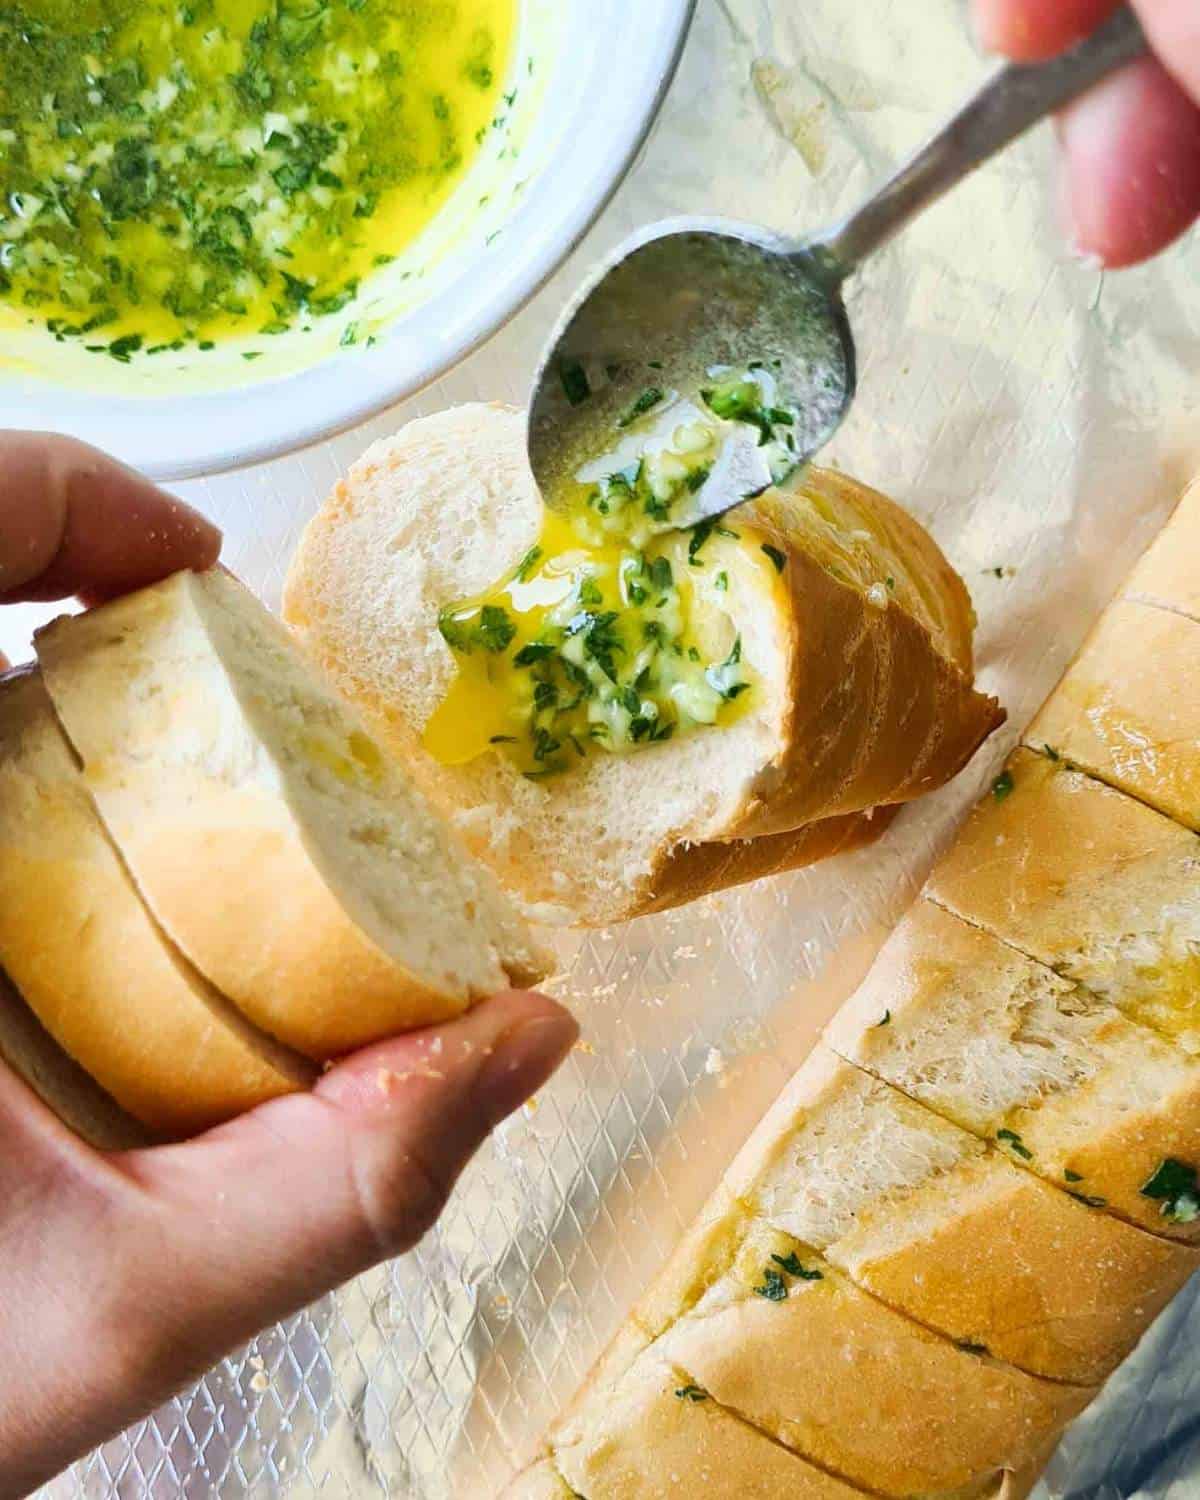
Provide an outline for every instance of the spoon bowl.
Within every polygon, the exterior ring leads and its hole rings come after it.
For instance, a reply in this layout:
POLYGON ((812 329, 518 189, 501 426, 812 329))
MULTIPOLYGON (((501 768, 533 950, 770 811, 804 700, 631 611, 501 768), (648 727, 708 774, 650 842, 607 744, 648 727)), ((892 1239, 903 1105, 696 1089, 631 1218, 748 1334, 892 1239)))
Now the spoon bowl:
MULTIPOLYGON (((613 436, 639 411, 675 395, 696 400, 723 372, 763 368, 798 411, 790 435, 796 463, 805 461, 830 439, 851 402, 855 387, 855 349, 837 280, 826 272, 820 253, 769 238, 759 229, 723 221, 688 219, 663 223, 625 243, 593 277, 560 319, 537 377, 529 414, 528 445, 533 472, 543 495, 552 506, 580 468, 612 445, 613 436)), ((673 513, 672 525, 690 525, 704 517, 703 496, 673 513)), ((719 495, 713 510, 726 508, 719 495)))
POLYGON ((817 237, 796 244, 757 228, 720 220, 684 219, 653 226, 625 244, 592 278, 559 321, 537 374, 529 413, 528 450, 533 473, 548 506, 560 506, 584 468, 612 452, 615 435, 650 412, 673 421, 672 400, 693 411, 721 375, 778 393, 750 414, 734 411, 721 436, 721 455, 696 493, 672 502, 656 529, 688 526, 721 513, 765 487, 761 447, 778 437, 771 424, 781 410, 786 429, 786 464, 807 462, 835 433, 854 395, 857 360, 840 288, 862 262, 908 222, 1024 131, 1148 49, 1146 38, 1134 10, 1122 6, 1076 49, 1044 63, 1002 65, 964 105, 850 217, 817 237))

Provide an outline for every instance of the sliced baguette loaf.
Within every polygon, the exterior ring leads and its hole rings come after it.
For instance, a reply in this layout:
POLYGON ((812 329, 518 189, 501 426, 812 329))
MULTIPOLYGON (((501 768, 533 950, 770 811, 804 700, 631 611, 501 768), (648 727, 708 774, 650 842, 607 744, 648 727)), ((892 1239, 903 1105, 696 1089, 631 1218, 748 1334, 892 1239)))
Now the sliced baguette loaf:
POLYGON ((255 1025, 311 1058, 322 1060, 398 1031, 451 1017, 484 995, 544 973, 524 928, 488 876, 448 839, 437 819, 341 701, 310 671, 284 628, 225 572, 184 573, 80 616, 61 619, 37 634, 37 650, 55 706, 83 765, 86 784, 154 917, 189 958, 255 1025))
POLYGON ((422 733, 458 669, 437 627, 441 610, 487 590, 516 567, 538 539, 544 513, 525 460, 523 416, 504 407, 469 406, 415 422, 365 454, 310 524, 290 570, 283 611, 307 647, 502 880, 543 918, 598 924, 637 915, 761 873, 755 855, 710 848, 774 833, 782 837, 761 863, 779 870, 823 856, 843 838, 860 842, 883 826, 862 820, 874 806, 907 800, 953 776, 1002 715, 971 687, 971 612, 964 588, 925 533, 884 498, 835 475, 812 473, 802 484, 738 509, 731 536, 712 534, 694 559, 685 536, 676 540, 676 573, 685 572, 702 607, 741 638, 742 658, 758 680, 754 706, 729 724, 622 755, 595 753, 561 776, 533 783, 495 752, 457 766, 440 765, 422 748, 422 733))
MULTIPOLYGON (((635 1323, 656 1338, 701 1297, 706 1276, 729 1259, 737 1239, 752 1224, 767 1225, 818 1251, 867 1292, 963 1346, 985 1351, 1029 1373, 1083 1385, 1101 1381, 1126 1357, 1144 1329, 1146 1312, 1160 1310, 1200 1264, 1197 1250, 1150 1235, 1057 1190, 1063 1179, 1043 1182, 1020 1153, 1008 1155, 819 1047, 740 1153, 687 1243, 634 1313, 635 1323)), ((1151 1174, 1161 1157, 1154 1156, 1138 1184, 1151 1174)))
POLYGON ((151 1135, 109 1097, 58 1045, 21 999, 7 976, 0 973, 0 1062, 13 1071, 61 1121, 87 1142, 101 1150, 123 1150, 150 1143, 151 1135))
POLYGON ((986 797, 973 812, 953 848, 931 876, 926 889, 933 900, 1080 983, 1133 1019, 1153 1028, 1194 1054, 1200 1052, 1200 839, 1184 827, 1058 760, 1021 748, 1010 760, 999 796, 986 797))
POLYGON ((1160 1310, 1200 1264, 1197 1251, 1169 1244, 1089 1208, 1033 1175, 1031 1159, 987 1149, 981 1140, 819 1047, 785 1093, 782 1110, 768 1115, 768 1131, 788 1124, 770 1155, 743 1179, 736 1165, 725 1182, 753 1218, 813 1246, 866 1290, 920 1322, 1038 1376, 1084 1384, 1100 1382, 1128 1355, 1143 1330, 1146 1310, 1160 1310))
MULTIPOLYGON (((1190 989, 1179 961, 1192 955, 1197 879, 1195 834, 1055 759, 1020 751, 952 852, 855 997, 827 1031, 825 1044, 854 1066, 838 1067, 819 1049, 763 1123, 548 1440, 551 1460, 566 1437, 603 1431, 614 1390, 640 1358, 664 1360, 715 1400, 816 1464, 876 1495, 969 1497, 1028 1486, 1076 1402, 1135 1339, 1195 1262, 1200 1203, 1195 1044, 1185 1024, 1190 989), (947 1337, 958 1326, 990 1329, 960 1348, 947 1337), (965 1377, 949 1363, 950 1352, 978 1366, 965 1377)), ((1163 740, 1163 768, 1181 752, 1163 740)))
POLYGON ((96 812, 38 672, 10 673, 0 685, 0 962, 50 1036, 133 1117, 154 1132, 177 1136, 206 1128, 264 1100, 307 1085, 312 1071, 257 1031, 173 949, 153 923, 96 812))

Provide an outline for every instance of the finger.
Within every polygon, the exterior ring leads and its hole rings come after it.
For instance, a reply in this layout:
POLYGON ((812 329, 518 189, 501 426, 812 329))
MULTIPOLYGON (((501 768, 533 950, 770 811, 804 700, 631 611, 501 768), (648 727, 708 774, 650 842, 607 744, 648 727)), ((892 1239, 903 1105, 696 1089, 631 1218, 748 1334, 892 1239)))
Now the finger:
POLYGON ((977 34, 983 46, 1019 61, 1038 61, 1058 54, 1077 44, 1118 7, 1119 0, 973 0, 973 11, 977 34))
POLYGON ((1200 111, 1159 63, 1148 59, 1134 64, 1092 90, 1062 116, 1061 132, 1065 155, 1065 204, 1078 249, 1112 267, 1131 265, 1157 253, 1187 229, 1200 213, 1200 111))
POLYGON ((1138 12, 1151 44, 1163 64, 1194 102, 1200 105, 1200 10, 1194 0, 1134 0, 1134 7, 1138 12))
POLYGON ((222 541, 218 530, 189 507, 95 449, 71 439, 40 433, 0 433, 0 602, 55 600, 76 594, 94 602, 148 584, 184 567, 207 567, 217 559, 222 541))
POLYGON ((228 1348, 358 1272, 415 1244, 433 1222, 463 1166, 495 1125, 545 1082, 576 1040, 577 1026, 564 1010, 544 996, 511 992, 492 999, 457 1021, 372 1047, 336 1065, 312 1092, 274 1101, 192 1143, 129 1155, 127 1168, 149 1193, 160 1221, 169 1226, 172 1260, 159 1285, 143 1286, 138 1297, 150 1320, 167 1344, 152 1360, 173 1384, 206 1366, 228 1348), (189 1287, 185 1304, 177 1295, 180 1285, 189 1287), (181 1350, 191 1367, 179 1369, 181 1350))

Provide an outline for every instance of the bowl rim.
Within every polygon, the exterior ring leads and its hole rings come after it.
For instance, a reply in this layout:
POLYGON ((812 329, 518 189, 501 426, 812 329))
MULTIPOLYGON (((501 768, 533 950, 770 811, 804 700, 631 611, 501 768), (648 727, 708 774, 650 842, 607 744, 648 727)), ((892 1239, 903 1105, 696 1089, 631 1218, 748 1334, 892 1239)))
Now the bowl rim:
MULTIPOLYGON (((425 352, 396 366, 381 359, 379 373, 369 377, 360 369, 340 402, 336 397, 336 349, 295 374, 257 386, 166 396, 105 397, 129 424, 154 430, 156 410, 194 413, 194 431, 207 434, 185 453, 140 450, 131 460, 151 479, 170 482, 211 477, 295 454, 358 426, 426 388, 486 342, 523 309, 571 255, 613 199, 651 133, 679 66, 699 0, 658 0, 662 21, 645 39, 642 58, 644 108, 627 111, 627 126, 619 136, 609 135, 609 147, 594 172, 591 191, 579 194, 537 239, 528 256, 505 272, 502 294, 494 303, 483 302, 447 341, 430 342, 425 352), (220 404, 233 400, 258 402, 267 414, 260 437, 239 433, 234 441, 226 440, 220 430, 220 404)), ((90 404, 82 392, 66 392, 59 430, 84 436, 74 418, 90 404)), ((458 277, 415 311, 418 315, 454 292, 458 277)), ((38 415, 54 414, 54 394, 40 398, 38 415)), ((550 162, 539 179, 543 188, 554 167, 550 162)), ((128 445, 122 454, 119 439, 113 443, 119 457, 130 458, 128 445)), ((394 324, 395 333, 404 330, 404 316, 394 324)), ((381 345, 378 354, 385 357, 390 341, 381 345)))

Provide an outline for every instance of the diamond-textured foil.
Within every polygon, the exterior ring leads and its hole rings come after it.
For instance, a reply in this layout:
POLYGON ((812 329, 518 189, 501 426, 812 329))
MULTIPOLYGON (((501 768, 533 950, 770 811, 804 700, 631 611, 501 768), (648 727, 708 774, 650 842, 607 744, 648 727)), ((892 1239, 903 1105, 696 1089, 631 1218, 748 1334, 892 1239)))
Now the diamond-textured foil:
MULTIPOLYGON (((902 815, 878 848, 614 930, 561 937, 559 993, 578 1013, 585 1038, 556 1081, 502 1130, 469 1171, 441 1222, 415 1253, 352 1284, 254 1342, 182 1396, 45 1487, 47 1497, 387 1495, 427 1500, 493 1496, 576 1384, 829 1014, 850 991, 956 825, 1200 462, 1194 371, 1200 331, 1200 269, 1194 240, 1148 269, 1106 277, 1065 249, 1054 212, 1052 139, 1045 129, 971 180, 868 267, 851 299, 861 358, 860 398, 830 457, 905 503, 930 526, 967 580, 978 607, 980 680, 1007 704, 1012 721, 953 786, 902 815)), ((523 401, 540 344, 557 309, 586 266, 636 225, 675 213, 713 211, 798 232, 843 212, 984 73, 958 0, 702 0, 683 64, 649 147, 596 230, 550 287, 484 350, 421 396, 362 429, 296 457, 180 490, 226 527, 228 563, 274 602, 301 526, 360 448, 413 415, 472 398, 523 401)), ((1200 1426, 1196 1418, 1200 1313, 1193 1288, 1178 1300, 1058 1451, 1041 1495, 1091 1500, 1200 1495, 1200 1426)), ((36 613, 5 620, 8 648, 36 613)))

